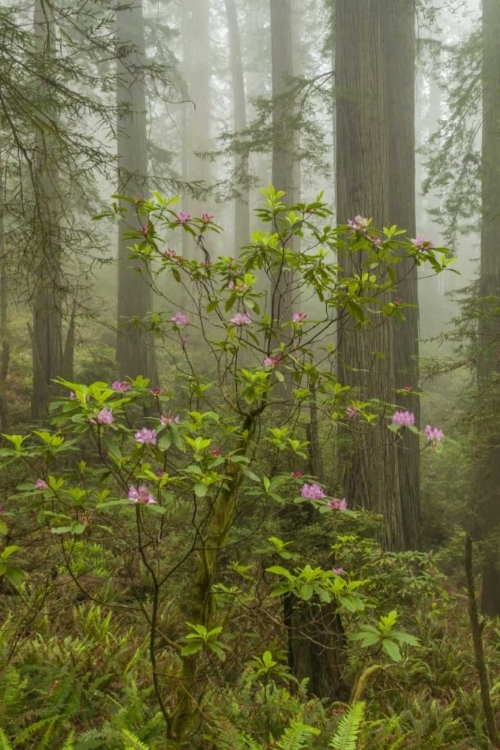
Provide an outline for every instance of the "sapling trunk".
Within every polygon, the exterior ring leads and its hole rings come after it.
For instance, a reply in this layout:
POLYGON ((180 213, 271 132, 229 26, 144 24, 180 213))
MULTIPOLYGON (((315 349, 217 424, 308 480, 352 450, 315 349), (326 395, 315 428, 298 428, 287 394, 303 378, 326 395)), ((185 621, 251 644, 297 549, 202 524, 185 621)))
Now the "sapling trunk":
POLYGON ((472 559, 472 540, 467 533, 465 544, 465 567, 468 595, 468 608, 474 647, 475 659, 479 677, 481 698, 488 736, 492 746, 496 749, 500 747, 491 699, 488 673, 485 660, 482 636, 485 620, 479 617, 477 602, 475 594, 472 559))

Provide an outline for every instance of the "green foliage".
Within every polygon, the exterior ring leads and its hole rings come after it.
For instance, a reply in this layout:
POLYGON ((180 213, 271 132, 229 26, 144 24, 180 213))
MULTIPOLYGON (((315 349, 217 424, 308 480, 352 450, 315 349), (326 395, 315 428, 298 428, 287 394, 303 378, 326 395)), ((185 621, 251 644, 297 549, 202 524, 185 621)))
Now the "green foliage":
POLYGON ((360 730, 361 724, 364 718, 365 712, 365 702, 358 702, 351 706, 341 721, 335 735, 330 741, 329 746, 332 750, 356 750, 357 746, 357 741, 360 730))

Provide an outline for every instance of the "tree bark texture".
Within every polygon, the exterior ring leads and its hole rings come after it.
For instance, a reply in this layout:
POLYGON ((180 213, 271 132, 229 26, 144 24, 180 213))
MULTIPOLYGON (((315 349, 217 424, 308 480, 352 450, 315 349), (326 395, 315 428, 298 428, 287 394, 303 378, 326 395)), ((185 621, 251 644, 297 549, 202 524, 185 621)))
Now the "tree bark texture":
POLYGON ((477 363, 478 406, 477 411, 481 416, 478 426, 477 459, 478 477, 477 485, 479 505, 480 523, 485 544, 485 558, 482 587, 482 610, 491 617, 500 615, 500 431, 498 425, 498 410, 500 406, 500 319, 498 312, 500 293, 500 5, 497 0, 483 0, 483 116, 482 139, 482 228, 481 233, 479 347, 477 363))
MULTIPOLYGON (((342 223, 358 214, 373 218, 374 227, 386 226, 390 210, 390 188, 389 131, 385 101, 386 81, 386 61, 383 47, 385 36, 382 27, 385 5, 384 0, 338 0, 336 4, 336 54, 335 73, 337 100, 336 120, 337 124, 337 219, 342 223)), ((400 479, 397 457, 384 419, 380 419, 380 424, 361 433, 361 440, 356 440, 343 455, 344 490, 350 504, 382 513, 384 517, 383 543, 388 549, 399 550, 406 547, 400 498, 400 479)), ((361 398, 375 398, 390 402, 394 401, 395 369, 394 356, 394 326, 374 316, 371 330, 355 331, 350 321, 341 321, 339 335, 340 375, 344 383, 354 388, 361 398)), ((363 256, 347 254, 338 260, 347 275, 360 272, 363 256)))
MULTIPOLYGON (((389 206, 388 221, 407 231, 407 238, 416 238, 415 159, 415 0, 383 0, 382 41, 385 63, 385 114, 387 125, 389 168, 389 206)), ((396 390, 409 386, 416 391, 419 381, 419 321, 418 298, 418 270, 411 259, 402 259, 397 266, 398 276, 401 280, 398 285, 398 295, 408 307, 404 310, 405 323, 395 322, 393 334, 396 390)), ((421 545, 420 532, 420 465, 419 436, 406 430, 398 446, 397 453, 404 542, 404 549, 419 549, 421 545)), ((420 418, 419 397, 400 398, 400 406, 415 413, 417 427, 420 418)))
MULTIPOLYGON (((119 57, 117 61, 118 150, 118 193, 140 199, 148 197, 147 131, 146 126, 145 51, 142 0, 133 0, 130 4, 120 6, 116 12, 116 34, 119 46, 119 57)), ((131 259, 129 248, 135 241, 124 237, 131 229, 136 230, 141 226, 134 206, 127 204, 127 211, 119 226, 118 279, 118 320, 117 357, 121 379, 142 375, 157 383, 157 373, 154 340, 144 320, 152 309, 152 294, 145 265, 141 261, 131 259)))

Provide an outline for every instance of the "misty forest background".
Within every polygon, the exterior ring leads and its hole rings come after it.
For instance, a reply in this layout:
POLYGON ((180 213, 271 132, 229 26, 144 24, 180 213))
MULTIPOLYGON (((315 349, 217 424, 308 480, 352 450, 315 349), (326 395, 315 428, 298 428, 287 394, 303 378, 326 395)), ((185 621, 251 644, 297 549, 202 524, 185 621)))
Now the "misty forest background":
POLYGON ((0 748, 258 750, 500 748, 500 49, 500 0, 31 0, 0 5, 0 748))

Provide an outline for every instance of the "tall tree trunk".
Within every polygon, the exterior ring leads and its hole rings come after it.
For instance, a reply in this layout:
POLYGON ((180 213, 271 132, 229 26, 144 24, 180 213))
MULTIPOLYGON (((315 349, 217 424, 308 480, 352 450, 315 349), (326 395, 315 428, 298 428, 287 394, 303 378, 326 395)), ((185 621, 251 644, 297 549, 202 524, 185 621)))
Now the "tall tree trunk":
MULTIPOLYGON (((185 105, 188 109, 188 118, 187 178, 190 183, 201 183, 194 191, 199 192, 208 187, 211 181, 211 170, 209 161, 200 157, 198 154, 210 151, 212 146, 210 134, 211 110, 211 56, 210 33, 210 9, 208 0, 184 0, 183 5, 183 71, 187 81, 189 102, 185 105)), ((207 211, 207 201, 198 199, 187 192, 183 199, 183 210, 190 215, 200 215, 207 211)), ((189 235, 186 234, 183 251, 190 256, 197 251, 189 235)))
MULTIPOLYGON (((415 0, 383 0, 382 41, 385 62, 385 89, 389 166, 389 188, 388 221, 406 230, 408 239, 416 237, 415 178, 415 0), (398 62, 394 64, 395 54, 398 62)), ((398 294, 409 307, 404 312, 405 324, 396 323, 394 332, 395 387, 400 390, 409 385, 413 390, 418 387, 419 373, 418 363, 419 349, 418 273, 412 259, 402 259, 397 267, 398 275, 402 280, 398 286, 398 294)), ((401 514, 404 549, 420 549, 420 465, 419 436, 406 430, 397 450, 401 504, 401 514)), ((401 400, 400 406, 413 411, 418 425, 420 411, 418 397, 413 397, 409 408, 407 398, 401 400)))
MULTIPOLYGON (((33 363, 33 383, 32 416, 36 419, 46 415, 53 379, 61 375, 62 353, 62 287, 60 230, 61 210, 61 198, 58 168, 58 143, 51 127, 39 128, 35 137, 35 157, 36 177, 34 187, 34 240, 36 244, 33 277, 34 284, 32 341, 33 363)), ((48 78, 51 61, 55 54, 55 27, 52 0, 35 0, 34 13, 34 39, 40 67, 47 70, 48 78)), ((46 116, 57 120, 57 113, 52 105, 52 93, 48 85, 42 84, 45 90, 41 93, 47 109, 46 116)))
MULTIPOLYGON (((385 103, 386 71, 381 23, 384 0, 336 0, 336 33, 337 149, 337 218, 342 223, 358 214, 373 218, 375 227, 385 227, 390 208, 388 135, 385 103)), ((406 545, 401 510, 398 466, 385 424, 382 420, 379 425, 362 433, 362 439, 354 444, 344 458, 344 488, 350 505, 371 509, 384 515, 384 546, 392 550, 404 549, 406 545)), ((393 326, 379 321, 371 331, 356 331, 348 320, 342 324, 339 335, 340 374, 345 384, 357 389, 362 398, 375 398, 391 402, 394 398, 393 326)), ((348 276, 360 272, 361 256, 348 254, 338 259, 348 276)))
MULTIPOLYGON (((117 63, 118 148, 118 193, 134 197, 146 199, 148 191, 147 133, 146 129, 145 50, 142 0, 132 0, 132 4, 120 5, 116 12, 116 34, 119 47, 119 55, 117 63)), ((117 358, 121 378, 142 375, 157 383, 157 372, 154 339, 143 319, 152 311, 152 294, 145 266, 139 261, 131 260, 128 248, 134 242, 124 237, 131 228, 140 229, 140 223, 134 206, 127 204, 127 213, 119 225, 118 280, 118 319, 117 358)))
POLYGON ((498 425, 498 410, 500 403, 500 319, 498 312, 500 293, 500 5, 497 0, 483 0, 483 117, 482 140, 482 215, 480 281, 481 314, 479 320, 479 351, 477 359, 478 402, 478 412, 481 416, 477 453, 479 506, 483 535, 486 542, 482 589, 482 608, 486 615, 500 616, 500 557, 499 553, 500 533, 500 431, 498 425))
POLYGON ((0 161, 0 345, 1 349, 0 358, 0 427, 5 433, 8 429, 8 407, 6 394, 10 352, 8 330, 8 295, 7 266, 7 253, 5 243, 5 194, 3 164, 0 161))
MULTIPOLYGON (((290 88, 290 80, 293 75, 293 42, 291 0, 270 0, 271 18, 272 87, 273 101, 273 141, 272 164, 272 183, 276 190, 285 192, 284 201, 288 204, 293 204, 299 200, 298 167, 296 162, 297 134, 293 117, 294 103, 287 94, 290 88)), ((271 315, 283 321, 292 317, 295 288, 294 280, 288 272, 279 272, 272 294, 271 315)), ((298 238, 294 237, 289 244, 289 249, 294 250, 298 249, 298 238)))
MULTIPOLYGON (((225 0, 228 27, 231 67, 234 129, 237 134, 246 129, 247 125, 245 85, 242 61, 240 35, 235 0, 225 0)), ((235 200, 235 244, 238 249, 249 242, 250 234, 249 201, 248 170, 248 154, 236 155, 235 162, 235 171, 238 184, 239 195, 235 200)))

